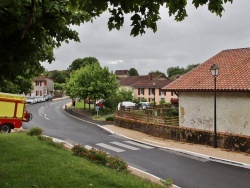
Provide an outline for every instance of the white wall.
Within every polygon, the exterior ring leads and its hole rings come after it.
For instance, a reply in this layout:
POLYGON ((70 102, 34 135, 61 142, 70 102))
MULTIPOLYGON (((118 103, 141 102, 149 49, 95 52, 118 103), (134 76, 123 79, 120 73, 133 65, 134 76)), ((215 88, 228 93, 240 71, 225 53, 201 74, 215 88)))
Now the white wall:
MULTIPOLYGON (((250 135, 250 92, 217 92, 217 132, 222 132, 238 134, 246 135, 250 135)), ((178 92, 179 96, 179 118, 180 126, 186 127, 214 131, 214 92, 178 92)))

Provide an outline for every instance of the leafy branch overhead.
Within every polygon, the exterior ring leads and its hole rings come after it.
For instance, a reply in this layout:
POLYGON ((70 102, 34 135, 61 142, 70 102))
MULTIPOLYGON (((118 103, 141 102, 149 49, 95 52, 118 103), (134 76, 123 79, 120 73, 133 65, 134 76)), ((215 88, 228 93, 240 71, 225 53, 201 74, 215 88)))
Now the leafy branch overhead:
MULTIPOLYGON (((123 26, 124 22, 124 14, 131 14, 131 22, 132 29, 130 34, 133 36, 136 36, 140 34, 144 34, 146 28, 151 28, 155 33, 157 30, 157 26, 156 22, 161 19, 160 14, 160 8, 164 8, 168 9, 169 16, 174 16, 176 21, 181 21, 188 16, 186 10, 187 0, 132 0, 128 1, 124 0, 107 0, 109 1, 88 0, 82 5, 86 11, 90 14, 95 16, 100 14, 108 9, 110 16, 108 23, 109 30, 115 29, 119 30, 123 26)), ((224 9, 223 5, 228 2, 233 2, 233 0, 193 0, 192 4, 197 8, 201 6, 207 5, 210 12, 214 13, 219 16, 221 16, 224 9)))

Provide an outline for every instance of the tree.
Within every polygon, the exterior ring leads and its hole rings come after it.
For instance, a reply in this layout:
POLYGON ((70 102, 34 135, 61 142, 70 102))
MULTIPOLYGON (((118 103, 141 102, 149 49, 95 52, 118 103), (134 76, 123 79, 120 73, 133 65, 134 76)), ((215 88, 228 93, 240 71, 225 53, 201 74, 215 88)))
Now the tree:
POLYGON ((149 72, 149 74, 156 75, 162 75, 166 77, 165 73, 162 72, 157 70, 158 71, 153 71, 149 72))
POLYGON ((95 101, 98 99, 105 99, 109 97, 111 95, 116 92, 119 86, 117 81, 115 75, 111 74, 108 69, 107 67, 101 68, 99 64, 97 63, 93 63, 79 69, 75 71, 70 74, 70 78, 68 82, 66 87, 67 89, 67 93, 73 98, 80 97, 78 98, 84 99, 89 98, 87 99, 95 101))
POLYGON ((139 75, 137 70, 134 68, 130 68, 129 72, 129 76, 138 76, 139 75))
MULTIPOLYGON (((131 35, 136 36, 140 34, 144 34, 146 28, 151 28, 155 33, 157 30, 157 26, 156 22, 161 19, 160 14, 160 8, 164 8, 168 9, 169 16, 174 16, 176 21, 181 21, 188 16, 186 10, 187 0, 133 0, 129 1, 119 0, 104 0, 100 1, 86 0, 82 5, 87 12, 91 15, 94 13, 100 13, 105 11, 108 9, 111 15, 109 19, 108 24, 109 30, 115 29, 119 30, 123 26, 124 22, 124 14, 130 14, 132 23, 130 25, 132 26, 131 35)), ((207 5, 210 12, 214 13, 219 16, 221 16, 224 9, 223 5, 228 2, 233 2, 233 0, 192 0, 192 4, 197 8, 200 6, 207 5)))
POLYGON ((186 73, 193 69, 194 68, 195 68, 200 65, 199 63, 197 64, 193 64, 187 65, 187 67, 185 71, 186 73))
POLYGON ((94 57, 87 57, 85 58, 81 58, 75 59, 69 67, 68 70, 71 72, 75 70, 82 68, 80 67, 85 67, 87 65, 94 63, 99 63, 99 61, 94 57))
POLYGON ((167 69, 167 73, 169 78, 170 78, 176 75, 181 75, 185 73, 185 69, 184 68, 180 68, 179 66, 175 67, 171 67, 167 69))
MULTIPOLYGON (((0 91, 6 91, 6 85, 1 81, 11 82, 21 77, 32 82, 32 78, 41 74, 44 70, 40 63, 46 61, 50 63, 54 60, 53 50, 61 45, 62 42, 69 42, 69 40, 79 41, 78 33, 72 29, 71 25, 79 25, 84 22, 90 20, 90 15, 85 12, 82 8, 77 6, 78 2, 71 0, 63 0, 59 1, 55 0, 48 1, 42 0, 20 0, 18 1, 2 0, 0 4, 0 81, 0 91)), ((22 88, 21 85, 17 85, 15 90, 11 91, 13 92, 17 91, 21 92, 27 88, 22 88)))
POLYGON ((50 71, 46 73, 46 76, 50 77, 54 79, 54 82, 59 83, 59 84, 66 83, 66 81, 69 77, 69 71, 67 70, 58 71, 60 70, 53 70, 55 71, 50 71))
POLYGON ((168 77, 173 78, 177 76, 182 75, 188 72, 199 65, 201 64, 191 64, 186 66, 188 67, 186 68, 180 68, 179 66, 175 67, 171 67, 167 69, 167 71, 168 77))

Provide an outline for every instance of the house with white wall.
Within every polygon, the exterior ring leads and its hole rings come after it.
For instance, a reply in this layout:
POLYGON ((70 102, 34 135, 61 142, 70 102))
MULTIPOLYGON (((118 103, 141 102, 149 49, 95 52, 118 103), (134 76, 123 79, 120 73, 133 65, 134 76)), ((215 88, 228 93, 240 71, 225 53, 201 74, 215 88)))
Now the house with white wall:
POLYGON ((33 88, 34 88, 32 92, 31 91, 30 96, 37 96, 52 95, 53 97, 54 93, 54 80, 52 78, 46 77, 35 77, 33 80, 33 88))
POLYGON ((219 67, 219 73, 216 79, 216 117, 217 132, 245 135, 250 136, 250 48, 243 48, 239 49, 234 49, 224 50, 209 59, 197 67, 166 86, 164 89, 177 93, 179 97, 179 126, 184 127, 213 131, 214 129, 214 97, 215 99, 214 78, 209 70, 214 63, 219 67))

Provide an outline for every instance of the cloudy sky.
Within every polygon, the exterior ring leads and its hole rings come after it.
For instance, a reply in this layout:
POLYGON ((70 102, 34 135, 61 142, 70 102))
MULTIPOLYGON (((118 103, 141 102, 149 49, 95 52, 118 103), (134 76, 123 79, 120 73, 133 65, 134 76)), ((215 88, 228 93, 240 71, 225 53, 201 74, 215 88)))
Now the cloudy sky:
POLYGON ((118 31, 116 30, 109 31, 107 25, 109 15, 107 12, 98 18, 92 23, 87 23, 79 27, 74 27, 79 33, 81 43, 71 42, 68 44, 64 44, 58 49, 54 51, 56 61, 51 64, 45 63, 41 64, 48 70, 66 70, 73 61, 78 58, 93 57, 98 59, 102 67, 107 66, 111 70, 128 70, 135 67, 140 75, 148 74, 151 71, 160 71, 166 73, 168 68, 177 66, 181 67, 185 67, 190 64, 202 63, 211 57, 223 50, 229 49, 250 47, 250 0, 234 0, 234 4, 226 3, 225 10, 221 18, 209 12, 206 6, 197 9, 192 5, 187 6, 188 17, 183 22, 175 22, 173 18, 169 18, 167 10, 161 10, 161 19, 157 24, 159 29, 154 33, 148 29, 145 35, 134 37, 130 36, 131 26, 130 16, 125 21, 125 26, 118 31))

